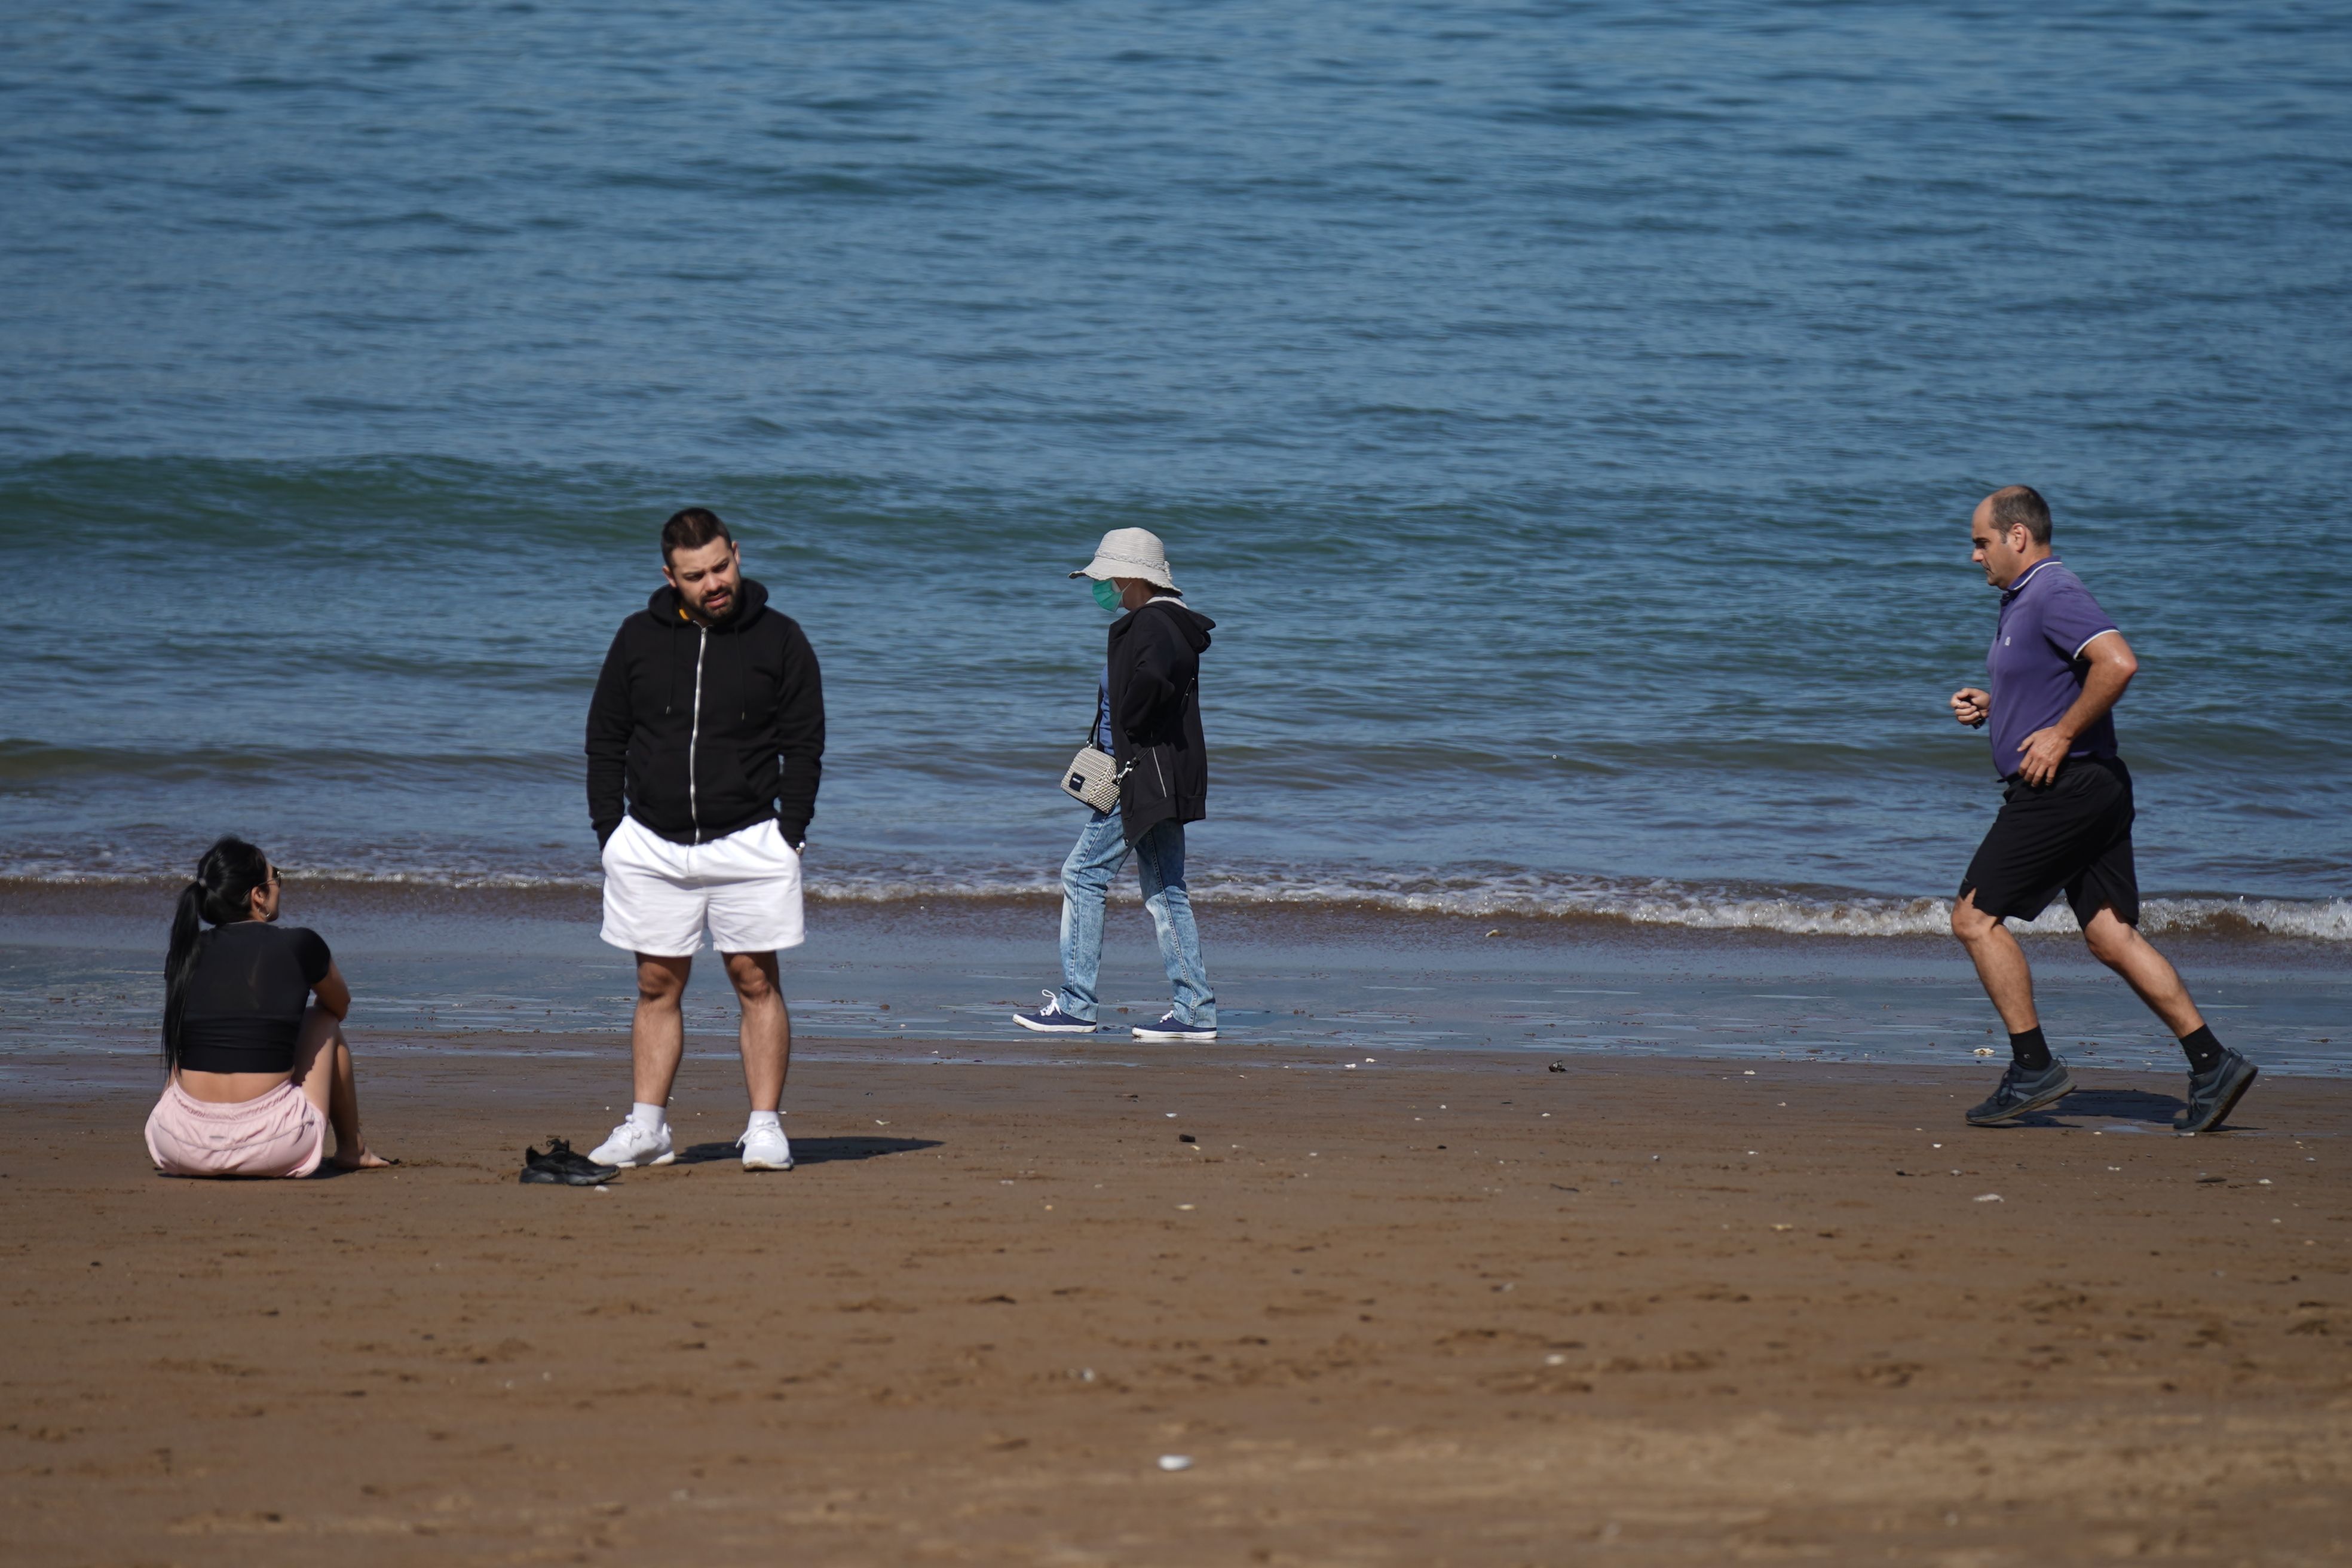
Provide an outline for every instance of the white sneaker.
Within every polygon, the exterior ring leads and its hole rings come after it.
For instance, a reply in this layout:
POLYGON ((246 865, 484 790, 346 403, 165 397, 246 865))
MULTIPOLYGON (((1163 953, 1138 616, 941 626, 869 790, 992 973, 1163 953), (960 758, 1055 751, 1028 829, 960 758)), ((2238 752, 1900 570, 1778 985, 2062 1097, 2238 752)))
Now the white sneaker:
POLYGON ((615 1127, 608 1139, 591 1152, 589 1158, 598 1164, 632 1168, 669 1164, 675 1158, 671 1131, 666 1121, 657 1130, 646 1131, 631 1119, 615 1127))
POLYGON ((742 1151, 741 1163, 745 1171, 787 1171, 793 1168, 792 1152, 788 1139, 781 1128, 776 1126, 761 1125, 749 1128, 737 1142, 742 1151))

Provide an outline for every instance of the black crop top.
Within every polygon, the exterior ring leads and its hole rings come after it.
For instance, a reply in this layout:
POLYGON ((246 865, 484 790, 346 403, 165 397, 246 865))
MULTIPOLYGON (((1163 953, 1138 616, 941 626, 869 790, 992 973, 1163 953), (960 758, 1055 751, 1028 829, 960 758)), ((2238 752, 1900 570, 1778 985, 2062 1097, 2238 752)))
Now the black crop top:
POLYGON ((328 973, 332 958, 327 944, 311 931, 244 920, 215 928, 200 936, 194 966, 186 990, 181 1030, 180 1065, 184 1068, 210 1072, 289 1072, 292 1069, 294 1047, 311 990, 328 973))

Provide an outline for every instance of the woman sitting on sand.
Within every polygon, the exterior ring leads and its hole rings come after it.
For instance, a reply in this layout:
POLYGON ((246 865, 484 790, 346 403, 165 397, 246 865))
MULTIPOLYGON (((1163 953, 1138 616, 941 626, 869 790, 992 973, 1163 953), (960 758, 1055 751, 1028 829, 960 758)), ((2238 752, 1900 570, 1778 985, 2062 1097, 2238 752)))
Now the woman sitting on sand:
POLYGON ((336 1133, 335 1166, 349 1171, 393 1164, 369 1152, 361 1134, 352 1057, 340 1026, 352 998, 324 942, 309 929, 278 927, 281 879, 261 850, 233 837, 214 843, 179 899, 170 939, 163 1037, 169 1081, 146 1126, 147 1143, 158 1170, 176 1176, 306 1177, 320 1167, 329 1121, 336 1133))

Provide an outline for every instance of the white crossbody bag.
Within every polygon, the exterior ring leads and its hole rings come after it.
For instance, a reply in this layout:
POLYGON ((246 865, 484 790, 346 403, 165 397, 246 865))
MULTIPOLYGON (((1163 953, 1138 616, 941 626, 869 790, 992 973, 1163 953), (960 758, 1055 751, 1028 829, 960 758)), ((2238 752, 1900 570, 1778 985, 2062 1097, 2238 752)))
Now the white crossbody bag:
POLYGON ((1111 754, 1095 742, 1098 719, 1089 725, 1087 743, 1079 750, 1062 776, 1060 787, 1068 795, 1097 812, 1108 814, 1119 805, 1119 782, 1124 773, 1111 754))

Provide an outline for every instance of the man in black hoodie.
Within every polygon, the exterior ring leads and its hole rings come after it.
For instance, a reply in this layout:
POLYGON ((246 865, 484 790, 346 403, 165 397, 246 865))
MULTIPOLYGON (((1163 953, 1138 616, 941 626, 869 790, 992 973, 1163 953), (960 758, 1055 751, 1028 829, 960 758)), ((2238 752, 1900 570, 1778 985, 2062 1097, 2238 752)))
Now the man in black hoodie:
POLYGON ((1098 1027, 1097 990, 1106 895, 1121 865, 1132 851, 1173 996, 1171 1011, 1155 1023, 1132 1027, 1139 1041, 1213 1040, 1216 1037, 1215 1002, 1203 964, 1185 879, 1183 824, 1205 818, 1207 770, 1198 695, 1199 659, 1214 623, 1184 605, 1159 537, 1142 529, 1121 529, 1107 533, 1091 563, 1069 575, 1091 578, 1097 605, 1122 616, 1111 626, 1097 703, 1096 743, 1112 754, 1119 773, 1119 801, 1112 811, 1093 813, 1063 868, 1062 984, 1037 1011, 1014 1014, 1014 1022, 1038 1033, 1092 1033, 1098 1027))
POLYGON ((716 514, 698 507, 676 513, 662 528, 665 586, 624 623, 607 653, 590 708, 585 742, 589 813, 604 850, 604 940, 636 954, 638 994, 632 1031, 635 1089, 632 1113, 590 1157, 618 1167, 667 1164, 675 1157, 665 1110, 683 1050, 682 994, 707 927, 741 1003, 740 1047, 752 1114, 740 1144, 746 1170, 788 1170, 793 1163, 779 1115, 791 1045, 789 1015, 779 988, 775 952, 803 941, 800 855, 814 811, 825 733, 819 666, 798 624, 769 605, 765 587, 740 575, 740 548, 716 514))

